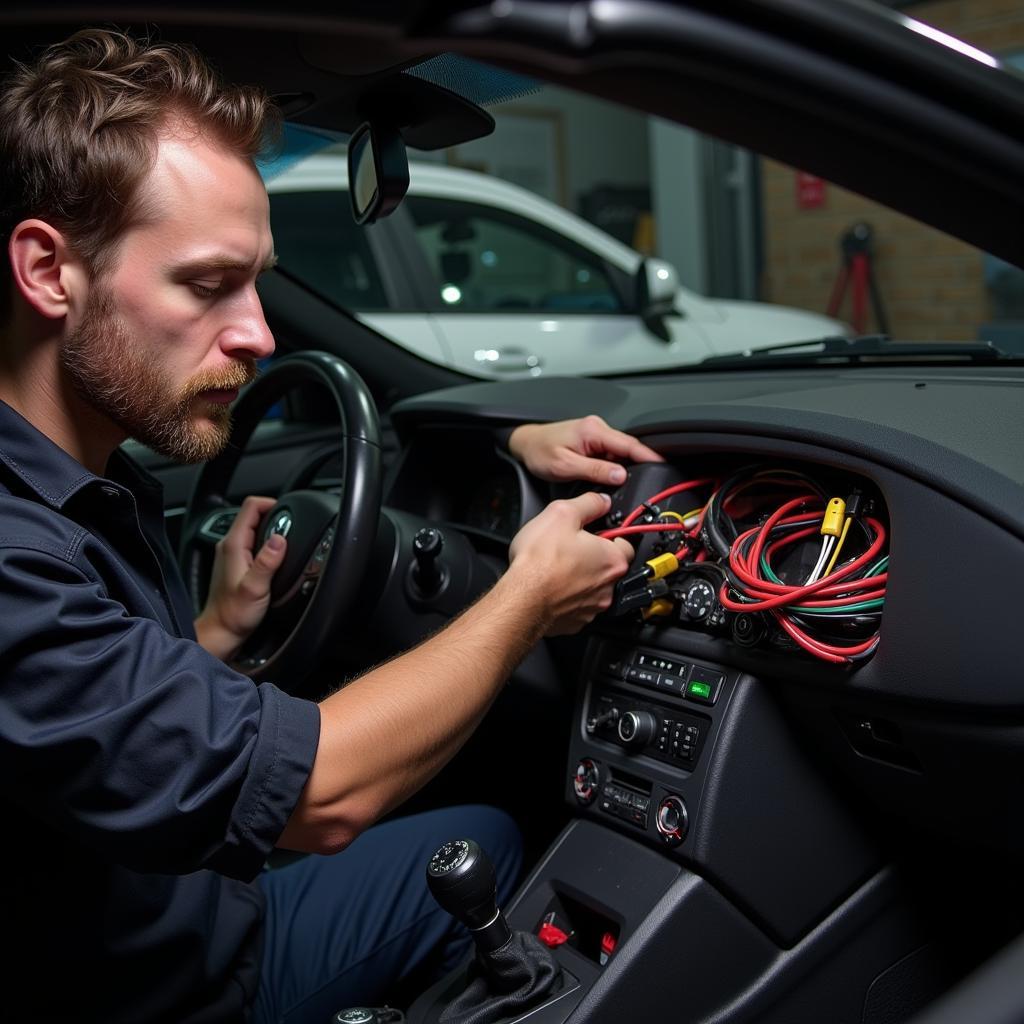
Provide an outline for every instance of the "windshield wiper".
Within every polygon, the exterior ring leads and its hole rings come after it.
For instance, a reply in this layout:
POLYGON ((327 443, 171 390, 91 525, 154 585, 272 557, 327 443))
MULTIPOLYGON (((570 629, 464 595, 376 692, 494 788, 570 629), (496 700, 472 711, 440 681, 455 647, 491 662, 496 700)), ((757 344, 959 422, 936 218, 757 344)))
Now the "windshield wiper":
POLYGON ((746 350, 742 352, 708 357, 701 361, 700 367, 738 367, 786 364, 804 362, 812 364, 829 363, 855 363, 864 361, 953 362, 991 363, 1015 358, 989 341, 936 343, 909 342, 894 342, 885 335, 875 334, 851 338, 833 336, 807 341, 788 342, 746 350))

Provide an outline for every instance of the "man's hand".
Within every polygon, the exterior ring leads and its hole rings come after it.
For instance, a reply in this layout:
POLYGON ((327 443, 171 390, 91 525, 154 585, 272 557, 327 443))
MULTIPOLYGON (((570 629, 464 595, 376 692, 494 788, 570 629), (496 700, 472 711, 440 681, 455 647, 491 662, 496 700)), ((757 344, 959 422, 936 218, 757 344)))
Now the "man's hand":
POLYGON ((587 532, 581 528, 606 513, 611 503, 608 495, 589 492, 571 499, 553 502, 522 528, 513 540, 510 550, 510 568, 505 580, 517 579, 522 586, 537 589, 547 636, 576 632, 612 604, 614 583, 628 571, 634 553, 631 544, 623 538, 608 540, 587 532))
POLYGON ((276 503, 274 498, 250 496, 244 502, 228 533, 217 545, 208 600, 195 625, 198 641, 208 652, 228 661, 262 620, 269 604, 272 577, 283 561, 287 545, 283 537, 273 534, 255 555, 256 531, 261 518, 276 503))
POLYGON ((659 454, 630 435, 612 428, 600 416, 592 415, 583 418, 546 424, 526 424, 515 429, 509 439, 508 445, 510 453, 525 465, 531 473, 541 479, 552 481, 580 480, 615 486, 625 482, 626 470, 614 460, 637 462, 664 462, 659 454))

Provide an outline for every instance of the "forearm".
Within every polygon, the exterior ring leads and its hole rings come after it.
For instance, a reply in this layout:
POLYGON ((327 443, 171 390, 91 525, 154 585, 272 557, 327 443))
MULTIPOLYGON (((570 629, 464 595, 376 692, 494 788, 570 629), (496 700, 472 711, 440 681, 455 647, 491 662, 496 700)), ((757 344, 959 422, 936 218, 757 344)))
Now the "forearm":
POLYGON ((321 851, 341 849, 360 832, 428 781, 459 749, 477 725, 517 664, 542 635, 546 624, 535 590, 521 572, 509 571, 490 592, 438 634, 406 654, 360 677, 321 703, 321 741, 310 777, 279 845, 294 849, 321 851))

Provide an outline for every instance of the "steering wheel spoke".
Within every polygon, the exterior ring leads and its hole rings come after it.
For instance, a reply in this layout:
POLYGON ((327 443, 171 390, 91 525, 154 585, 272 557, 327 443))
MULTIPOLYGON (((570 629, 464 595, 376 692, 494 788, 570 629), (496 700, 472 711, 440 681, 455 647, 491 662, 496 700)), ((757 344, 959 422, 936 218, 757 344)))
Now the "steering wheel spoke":
POLYGON ((202 521, 197 531, 197 541, 213 547, 226 536, 241 509, 237 506, 232 506, 225 508, 220 508, 210 511, 202 521))

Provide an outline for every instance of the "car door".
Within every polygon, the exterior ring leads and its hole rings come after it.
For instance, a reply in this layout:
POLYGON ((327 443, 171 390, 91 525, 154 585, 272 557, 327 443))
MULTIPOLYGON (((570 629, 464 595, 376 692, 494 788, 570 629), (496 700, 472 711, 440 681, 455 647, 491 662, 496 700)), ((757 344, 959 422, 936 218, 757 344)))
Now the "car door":
POLYGON ((288 180, 272 183, 269 190, 272 229, 279 270, 293 280, 423 359, 444 366, 452 365, 451 354, 445 350, 436 327, 418 307, 419 301, 394 236, 400 232, 401 210, 394 219, 362 227, 353 221, 347 189, 339 188, 336 180, 299 179, 295 187, 282 187, 288 180))
POLYGON ((647 327, 636 311, 632 275, 548 224, 503 207, 447 195, 409 194, 403 204, 414 227, 414 248, 427 266, 425 304, 436 324, 457 369, 478 376, 497 378, 559 374, 610 373, 699 361, 711 351, 703 331, 683 317, 674 317, 669 342, 647 327))

